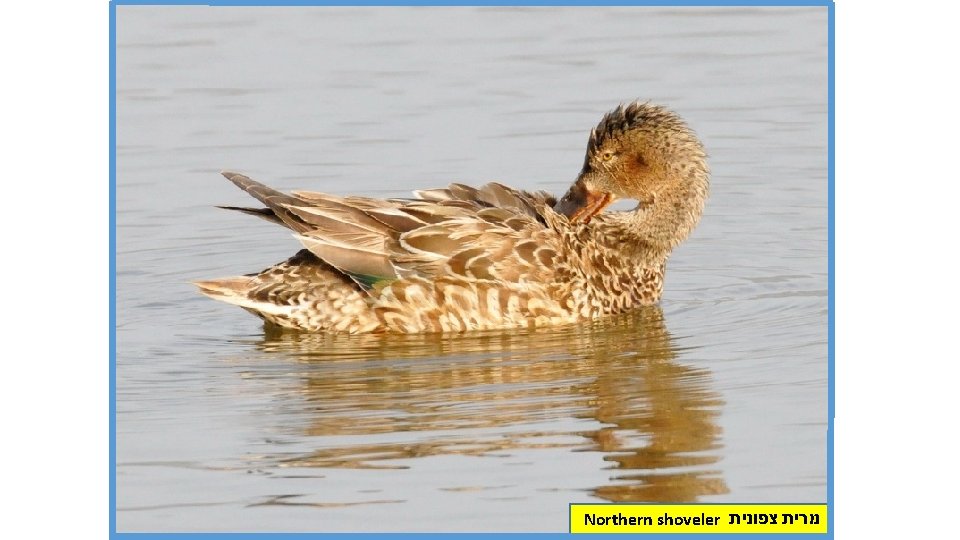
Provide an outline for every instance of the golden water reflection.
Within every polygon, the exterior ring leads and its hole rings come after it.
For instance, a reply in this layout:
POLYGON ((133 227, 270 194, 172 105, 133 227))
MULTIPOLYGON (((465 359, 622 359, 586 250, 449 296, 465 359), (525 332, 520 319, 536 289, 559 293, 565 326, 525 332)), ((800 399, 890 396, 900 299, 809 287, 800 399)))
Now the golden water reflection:
POLYGON ((704 495, 729 492, 719 470, 711 466, 719 460, 719 428, 715 423, 723 402, 712 388, 710 371, 681 363, 659 307, 582 326, 459 335, 329 336, 268 331, 259 346, 266 352, 287 355, 297 363, 308 436, 318 444, 314 451, 276 457, 277 465, 284 467, 352 468, 407 468, 406 460, 441 455, 506 456, 524 449, 567 449, 574 452, 599 452, 598 467, 609 470, 609 483, 591 488, 590 493, 610 501, 690 502, 704 495))

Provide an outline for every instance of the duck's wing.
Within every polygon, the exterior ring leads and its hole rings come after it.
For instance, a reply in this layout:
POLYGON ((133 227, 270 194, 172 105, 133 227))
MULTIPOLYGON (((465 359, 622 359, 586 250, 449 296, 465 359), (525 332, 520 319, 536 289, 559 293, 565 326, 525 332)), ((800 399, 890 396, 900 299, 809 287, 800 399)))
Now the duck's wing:
POLYGON ((478 188, 456 183, 452 184, 446 188, 414 191, 415 195, 421 200, 441 203, 446 202, 460 201, 475 207, 495 207, 514 211, 536 219, 542 223, 546 222, 542 206, 548 206, 552 208, 556 201, 552 195, 544 191, 531 192, 515 189, 497 182, 492 182, 478 188))
POLYGON ((518 282, 525 279, 537 279, 550 270, 556 254, 550 238, 557 235, 547 224, 557 218, 552 210, 553 198, 544 192, 530 193, 494 183, 478 188, 455 184, 446 188, 416 192, 418 199, 377 199, 362 197, 342 197, 321 193, 298 191, 287 195, 236 173, 224 173, 227 178, 266 205, 265 209, 237 209, 282 224, 291 229, 307 249, 354 280, 360 287, 371 290, 398 279, 413 277, 432 279, 451 277, 479 281, 518 282))
POLYGON ((218 206, 225 209, 233 210, 257 216, 274 223, 280 224, 296 232, 302 232, 311 228, 304 222, 287 209, 291 206, 304 205, 305 201, 278 191, 239 173, 224 171, 221 174, 241 189, 266 206, 266 208, 255 208, 228 206, 218 206))

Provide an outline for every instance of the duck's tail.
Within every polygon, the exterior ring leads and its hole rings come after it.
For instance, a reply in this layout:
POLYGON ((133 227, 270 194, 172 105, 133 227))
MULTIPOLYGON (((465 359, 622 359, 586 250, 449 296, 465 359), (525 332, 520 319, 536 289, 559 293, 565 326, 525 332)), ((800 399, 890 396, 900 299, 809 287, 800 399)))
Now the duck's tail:
POLYGON ((285 310, 289 312, 289 307, 266 302, 255 297, 254 292, 259 285, 255 276, 236 276, 210 280, 195 281, 191 282, 198 287, 201 293, 211 298, 241 307, 259 313, 278 315, 285 310))
POLYGON ((219 208, 238 211, 256 216, 271 222, 285 226, 296 232, 301 233, 309 229, 304 220, 291 212, 288 207, 301 205, 305 202, 295 197, 288 195, 238 173, 227 171, 221 171, 222 175, 255 199, 264 204, 267 208, 255 208, 228 206, 219 206, 219 208))
POLYGON ((370 313, 366 295, 362 294, 354 282, 304 248, 288 260, 270 267, 256 274, 208 280, 193 281, 202 294, 214 299, 241 307, 269 322, 284 327, 312 331, 370 331, 378 326, 376 317, 370 313))

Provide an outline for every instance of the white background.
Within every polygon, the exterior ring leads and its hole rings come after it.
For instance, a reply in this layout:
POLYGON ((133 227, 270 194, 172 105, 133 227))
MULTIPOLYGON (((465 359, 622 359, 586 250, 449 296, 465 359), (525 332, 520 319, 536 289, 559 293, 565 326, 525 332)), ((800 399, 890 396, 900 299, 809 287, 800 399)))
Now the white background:
MULTIPOLYGON (((955 167, 958 113, 956 8, 949 2, 837 1, 836 82, 836 325, 837 397, 836 436, 836 529, 838 538, 941 537, 955 528, 957 387, 956 240, 960 175, 955 167)), ((0 57, 3 67, 3 142, 2 283, 6 341, 0 394, 3 418, 4 528, 19 535, 105 538, 108 533, 108 84, 108 3, 92 1, 10 3, 0 22, 0 57)))

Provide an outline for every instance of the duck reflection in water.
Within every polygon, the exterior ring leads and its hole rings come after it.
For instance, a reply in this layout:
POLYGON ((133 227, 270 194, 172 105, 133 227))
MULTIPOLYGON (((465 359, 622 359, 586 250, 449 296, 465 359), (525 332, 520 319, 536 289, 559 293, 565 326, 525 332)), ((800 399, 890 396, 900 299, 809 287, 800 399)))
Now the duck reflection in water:
POLYGON ((522 450, 569 448, 572 452, 599 452, 613 474, 605 485, 584 487, 595 496, 610 501, 692 502, 701 496, 728 493, 726 482, 711 465, 719 461, 720 429, 715 422, 723 402, 712 388, 710 370, 681 363, 659 306, 651 306, 626 314, 566 328, 484 332, 461 335, 334 335, 291 333, 269 327, 259 346, 266 352, 287 355, 297 363, 298 389, 309 414, 305 431, 310 443, 322 446, 311 452, 269 456, 259 466, 339 468, 407 468, 410 459, 446 455, 505 457, 522 450), (343 439, 404 432, 395 442, 343 445, 343 439))

